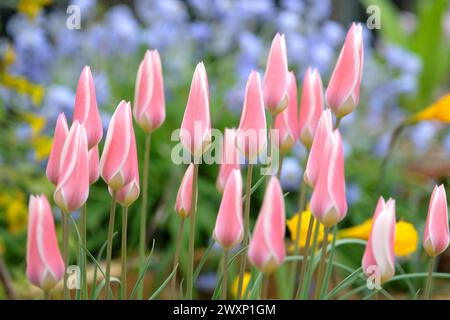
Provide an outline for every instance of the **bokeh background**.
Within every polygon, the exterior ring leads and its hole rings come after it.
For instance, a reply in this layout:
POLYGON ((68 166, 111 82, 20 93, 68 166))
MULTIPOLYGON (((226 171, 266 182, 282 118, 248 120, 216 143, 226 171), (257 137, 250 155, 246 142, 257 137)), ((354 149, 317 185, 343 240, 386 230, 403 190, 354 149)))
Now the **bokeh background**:
MULTIPOLYGON (((193 71, 197 62, 203 59, 209 76, 212 124, 214 128, 234 127, 238 125, 246 79, 252 68, 263 73, 271 40, 276 32, 285 33, 287 41, 289 68, 296 73, 299 85, 307 66, 318 67, 326 86, 351 21, 361 21, 364 27, 364 65, 360 106, 341 123, 345 147, 347 190, 349 214, 342 224, 343 228, 357 225, 371 217, 379 194, 397 199, 397 218, 413 223, 419 234, 418 250, 399 260, 406 271, 426 271, 426 259, 420 243, 426 217, 429 197, 435 183, 447 184, 450 171, 450 132, 447 124, 439 121, 421 121, 405 129, 399 138, 381 184, 379 178, 381 161, 388 151, 392 132, 403 119, 423 109, 448 92, 450 83, 450 9, 448 0, 361 0, 249 0, 163 0, 107 1, 85 0, 62 1, 42 0, 2 0, 0 4, 0 256, 11 276, 19 297, 36 297, 25 277, 27 206, 29 194, 45 193, 51 200, 53 188, 45 176, 46 161, 51 147, 53 130, 57 116, 62 111, 71 120, 78 77, 83 65, 90 65, 94 76, 98 101, 105 131, 111 114, 121 99, 133 100, 135 78, 138 66, 147 48, 158 49, 162 57, 168 118, 152 138, 149 194, 150 204, 148 233, 149 245, 155 238, 155 254, 146 284, 146 290, 159 286, 170 270, 179 220, 173 209, 177 190, 185 168, 173 164, 170 159, 171 148, 177 143, 170 140, 171 132, 180 127, 193 71), (81 8, 81 27, 78 31, 66 28, 67 8, 71 3, 81 8), (368 30, 366 7, 371 4, 377 4, 381 11, 381 30, 368 30)), ((198 258, 209 242, 220 202, 220 195, 215 188, 218 165, 204 166, 200 167, 198 223, 197 236, 198 258)), ((91 189, 88 204, 88 249, 95 254, 105 241, 110 200, 105 184, 99 180, 91 189)), ((298 188, 303 171, 304 148, 298 143, 285 159, 280 179, 286 195, 288 217, 296 213, 298 188)), ((207 296, 215 287, 215 273, 220 255, 219 249, 207 263, 197 283, 198 294, 207 296)), ((139 201, 130 208, 129 253, 136 258, 139 233, 139 201)), ((363 248, 342 248, 338 258, 355 267, 359 265, 363 248)), ((447 251, 439 261, 439 271, 450 272, 450 255, 447 251)), ((251 216, 256 217, 263 191, 257 190, 251 216)), ((438 289, 444 295, 450 293, 450 283, 439 282, 438 289)), ((143 146, 143 131, 136 126, 138 146, 143 146)), ((182 250, 181 273, 185 270, 186 250, 182 250)), ((119 254, 120 240, 115 239, 115 255, 119 254)), ((76 256, 75 235, 73 236, 72 258, 76 256)), ((395 288, 400 294, 406 290, 398 283, 395 288)), ((54 207, 56 219, 60 219, 60 212, 54 207)), ((138 150, 142 159, 143 147, 138 150)))

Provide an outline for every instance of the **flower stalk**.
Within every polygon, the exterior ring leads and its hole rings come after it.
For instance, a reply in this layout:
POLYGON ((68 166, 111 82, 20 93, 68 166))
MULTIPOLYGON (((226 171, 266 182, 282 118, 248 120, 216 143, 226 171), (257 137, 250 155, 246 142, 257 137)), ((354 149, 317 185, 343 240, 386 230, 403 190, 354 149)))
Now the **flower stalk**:
POLYGON ((117 203, 117 191, 113 191, 112 195, 112 199, 110 212, 108 232, 107 245, 106 267, 105 274, 105 289, 106 291, 105 296, 109 298, 110 296, 110 288, 111 266, 112 250, 113 240, 114 226, 115 218, 115 214, 117 203))
MULTIPOLYGON (((180 250, 182 243, 184 231, 185 219, 186 218, 182 217, 180 223, 177 239, 176 243, 176 247, 174 259, 173 264, 173 269, 174 271, 179 262, 179 258, 180 250)), ((176 291, 177 274, 175 273, 172 279, 171 284, 171 296, 173 300, 177 299, 177 289, 176 291)))
POLYGON ((196 221, 197 201, 198 185, 197 187, 198 179, 198 173, 199 165, 194 158, 194 169, 192 185, 191 205, 190 228, 189 238, 188 253, 188 259, 187 282, 187 299, 192 299, 193 293, 193 273, 194 261, 195 239, 195 227, 196 221))
MULTIPOLYGON (((244 228, 243 247, 248 246, 249 242, 249 231, 250 209, 251 193, 251 189, 253 170, 253 164, 249 163, 247 168, 246 187, 245 203, 244 212, 244 228)), ((240 267, 238 285, 237 295, 238 299, 242 299, 242 293, 246 264, 247 254, 247 250, 244 250, 241 255, 240 267)))
POLYGON ((128 206, 124 206, 126 207, 123 207, 122 216, 122 228, 121 251, 121 287, 122 293, 121 291, 122 300, 127 300, 127 222, 128 210, 128 206))

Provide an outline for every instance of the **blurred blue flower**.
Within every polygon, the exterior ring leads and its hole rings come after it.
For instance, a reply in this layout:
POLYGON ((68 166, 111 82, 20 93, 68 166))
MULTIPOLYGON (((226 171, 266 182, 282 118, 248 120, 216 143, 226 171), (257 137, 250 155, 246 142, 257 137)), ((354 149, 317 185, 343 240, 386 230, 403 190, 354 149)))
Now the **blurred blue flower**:
POLYGON ((294 0, 281 0, 281 7, 294 12, 299 13, 302 14, 305 7, 305 3, 304 1, 294 0))
POLYGON ((106 20, 108 31, 108 36, 110 48, 109 48, 112 52, 116 52, 120 54, 128 55, 134 53, 138 47, 139 41, 138 35, 139 31, 139 26, 130 8, 125 5, 115 5, 108 10, 106 20))
POLYGON ((44 99, 44 102, 40 111, 41 114, 47 117, 49 129, 52 131, 56 122, 56 120, 60 113, 64 113, 68 121, 72 118, 73 110, 75 99, 75 92, 68 87, 61 85, 50 85, 47 89, 44 99))
POLYGON ((349 206, 359 202, 361 198, 361 190, 360 186, 356 183, 348 183, 346 187, 346 195, 349 206))
POLYGON ((346 32, 343 26, 340 24, 334 21, 329 20, 331 21, 325 21, 321 27, 321 34, 326 42, 331 45, 331 46, 340 48, 343 44, 345 38, 346 32))
POLYGON ((299 160, 293 157, 286 157, 283 162, 282 170, 281 171, 280 180, 282 187, 284 191, 297 191, 302 177, 303 171, 299 164, 299 160))
POLYGON ((426 151, 429 147, 431 143, 431 141, 434 137, 437 131, 437 128, 434 122, 420 122, 413 127, 410 131, 410 136, 415 147, 418 153, 422 153, 426 151))
POLYGON ((197 289, 200 291, 209 293, 214 291, 217 283, 217 276, 216 272, 207 272, 199 275, 196 284, 197 289))

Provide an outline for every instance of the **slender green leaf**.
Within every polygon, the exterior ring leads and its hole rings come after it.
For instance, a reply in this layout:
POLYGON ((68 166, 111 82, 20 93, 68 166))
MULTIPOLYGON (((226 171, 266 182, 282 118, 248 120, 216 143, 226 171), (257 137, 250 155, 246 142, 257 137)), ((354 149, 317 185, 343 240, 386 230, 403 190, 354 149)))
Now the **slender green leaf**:
POLYGON ((169 282, 174 276, 178 268, 178 265, 180 264, 177 264, 173 271, 171 273, 165 280, 157 290, 152 294, 148 300, 154 300, 161 292, 166 286, 169 282))

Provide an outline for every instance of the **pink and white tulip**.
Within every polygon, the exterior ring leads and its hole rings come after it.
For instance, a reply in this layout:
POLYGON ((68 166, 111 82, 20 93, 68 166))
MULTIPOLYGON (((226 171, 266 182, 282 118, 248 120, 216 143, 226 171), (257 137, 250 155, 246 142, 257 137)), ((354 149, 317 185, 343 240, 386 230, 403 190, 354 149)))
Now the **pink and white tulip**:
POLYGON ((395 200, 389 199, 387 202, 380 196, 374 215, 371 231, 363 257, 362 262, 363 269, 366 275, 370 276, 374 275, 379 276, 380 283, 383 283, 392 278, 395 273, 395 255, 394 251, 396 218, 395 211, 395 200))
POLYGON ((221 192, 223 192, 229 175, 235 169, 240 169, 239 156, 237 151, 235 142, 237 133, 236 129, 225 128, 222 148, 220 168, 216 183, 217 189, 221 192))
POLYGON ((316 185, 319 174, 320 168, 324 160, 324 157, 326 144, 333 127, 331 113, 329 109, 327 109, 322 111, 312 145, 309 155, 307 163, 304 174, 304 179, 306 183, 312 187, 316 185))
POLYGON ((285 228, 286 224, 285 217, 285 208, 283 195, 281 187, 277 177, 272 175, 267 186, 262 207, 259 213, 253 233, 252 237, 250 241, 248 254, 250 262, 261 271, 267 274, 271 273, 283 263, 286 255, 284 237, 285 239, 285 228))
POLYGON ((445 251, 448 247, 450 239, 449 232, 448 212, 446 194, 444 186, 440 185, 441 186, 435 186, 430 201, 424 234, 423 245, 425 250, 429 256, 434 257, 445 251))
POLYGON ((181 126, 180 139, 184 147, 195 157, 200 157, 209 147, 211 143, 211 126, 209 100, 208 83, 207 74, 203 62, 200 62, 196 67, 191 84, 189 96, 187 104, 181 126))
POLYGON ((264 78, 264 101, 267 108, 274 117, 282 111, 288 106, 288 68, 286 44, 284 35, 277 33, 272 42, 267 62, 264 78))
POLYGON ((99 167, 99 156, 98 145, 95 145, 94 147, 90 149, 88 153, 89 163, 89 183, 92 184, 96 182, 99 178, 100 174, 99 167))
POLYGON ((243 108, 237 133, 236 142, 236 148, 248 159, 253 160, 265 149, 267 142, 267 137, 266 120, 263 100, 260 76, 258 72, 252 70, 247 81, 243 108))
POLYGON ((179 188, 176 199, 175 210, 180 217, 184 218, 190 215, 191 211, 191 203, 193 183, 194 164, 192 162, 188 167, 184 175, 179 188))
POLYGON ((89 159, 88 154, 87 137, 84 127, 76 119, 70 129, 62 150, 60 161, 60 173, 54 194, 54 200, 64 213, 72 212, 80 208, 87 200, 89 193, 89 159))
POLYGON ((297 120, 298 116, 297 85, 297 84, 294 72, 290 72, 288 76, 288 92, 289 100, 288 107, 277 115, 275 122, 274 129, 278 131, 278 147, 282 153, 285 153, 291 149, 294 145, 297 140, 298 134, 298 124, 297 120))
POLYGON ((75 105, 73 117, 73 121, 77 120, 85 127, 88 143, 89 150, 99 143, 103 135, 103 131, 102 124, 97 104, 94 80, 89 66, 85 66, 82 71, 79 79, 75 99, 75 105))
MULTIPOLYGON (((128 184, 121 188, 117 192, 117 201, 121 206, 126 207, 130 206, 134 202, 136 201, 139 196, 140 192, 140 185, 139 172, 137 152, 135 139, 132 139, 132 145, 130 151, 131 160, 132 166, 131 165, 132 176, 132 180, 128 184)), ((113 190, 109 188, 111 195, 113 190)))
POLYGON ((50 205, 45 195, 35 196, 30 197, 28 216, 27 251, 26 260, 27 265, 26 272, 27 277, 31 283, 45 291, 49 291, 62 279, 65 269, 64 263, 60 252, 56 235, 54 220, 50 205))
POLYGON ((242 241, 244 232, 243 222, 242 201, 242 179, 240 171, 237 169, 233 169, 228 178, 222 198, 218 215, 213 233, 213 237, 223 248, 228 249, 234 247, 242 241))
POLYGON ((112 190, 116 191, 130 183, 134 177, 134 172, 136 164, 135 159, 136 155, 132 145, 135 145, 135 136, 133 127, 130 103, 121 100, 110 121, 104 147, 100 161, 100 172, 103 179, 112 190))
POLYGON ((163 77, 160 56, 157 50, 147 50, 143 60, 140 64, 137 75, 136 82, 134 108, 133 110, 136 121, 143 130, 148 133, 152 132, 161 126, 165 119, 165 103, 163 77))
POLYGON ((304 76, 303 83, 299 117, 299 139, 307 148, 311 147, 313 141, 320 117, 324 108, 323 105, 323 87, 320 75, 317 69, 313 69, 308 67, 304 76))
POLYGON ((342 138, 337 128, 332 132, 328 132, 328 137, 325 146, 322 162, 320 165, 319 174, 311 199, 311 211, 315 218, 319 221, 326 227, 330 227, 338 223, 345 218, 347 211, 347 206, 345 186, 344 162, 342 138))
POLYGON ((326 101, 328 105, 338 117, 342 117, 353 111, 359 103, 360 85, 363 68, 363 50, 362 25, 353 23, 347 34, 344 44, 339 56, 334 70, 331 76, 326 92, 326 101))
POLYGON ((63 147, 65 141, 69 131, 65 115, 62 112, 57 119, 52 146, 46 169, 46 175, 49 181, 54 185, 56 185, 60 174, 60 160, 63 147))

